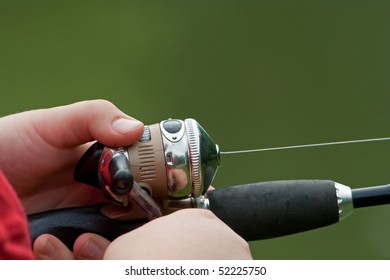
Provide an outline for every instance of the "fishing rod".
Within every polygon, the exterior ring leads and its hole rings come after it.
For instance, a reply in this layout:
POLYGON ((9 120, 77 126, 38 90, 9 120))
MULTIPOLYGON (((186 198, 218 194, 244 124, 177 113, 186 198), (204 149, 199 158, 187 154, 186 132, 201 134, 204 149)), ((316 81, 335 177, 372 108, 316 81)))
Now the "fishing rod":
POLYGON ((262 182, 232 186, 209 190, 220 163, 221 155, 336 145, 390 140, 390 137, 311 144, 229 152, 222 151, 195 119, 180 120, 176 119, 169 119, 145 127, 144 133, 137 143, 131 146, 117 148, 107 147, 96 141, 80 159, 74 171, 75 180, 101 189, 103 193, 113 203, 104 203, 91 206, 60 209, 29 215, 30 227, 33 241, 42 233, 50 233, 58 237, 71 249, 78 235, 87 232, 92 232, 103 236, 111 240, 152 220, 184 208, 203 208, 211 211, 247 241, 266 239, 293 234, 326 226, 339 222, 353 213, 353 209, 386 204, 390 204, 390 185, 377 186, 355 189, 330 180, 291 180, 262 182))

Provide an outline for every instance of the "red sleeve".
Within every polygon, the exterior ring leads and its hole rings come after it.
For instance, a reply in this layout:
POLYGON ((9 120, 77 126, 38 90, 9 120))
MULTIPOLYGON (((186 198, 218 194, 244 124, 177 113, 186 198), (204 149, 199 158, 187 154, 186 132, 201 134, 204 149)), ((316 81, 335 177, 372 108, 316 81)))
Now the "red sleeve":
POLYGON ((2 172, 0 170, 0 259, 33 259, 34 257, 32 250, 28 224, 26 216, 21 204, 13 188, 12 188, 2 172))

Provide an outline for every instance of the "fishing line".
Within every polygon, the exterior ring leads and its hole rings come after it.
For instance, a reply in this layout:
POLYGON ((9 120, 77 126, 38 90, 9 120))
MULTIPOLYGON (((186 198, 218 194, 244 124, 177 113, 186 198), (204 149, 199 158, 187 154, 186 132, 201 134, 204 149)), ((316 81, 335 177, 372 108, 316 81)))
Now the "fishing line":
POLYGON ((357 140, 339 141, 333 142, 317 143, 313 144, 295 145, 290 146, 272 147, 268 148, 250 149, 246 150, 228 151, 221 151, 220 154, 223 155, 237 154, 246 153, 265 152, 269 151, 282 150, 294 149, 307 148, 324 146, 339 145, 350 144, 359 143, 374 142, 385 141, 389 141, 390 137, 382 137, 384 138, 379 138, 361 139, 357 140))

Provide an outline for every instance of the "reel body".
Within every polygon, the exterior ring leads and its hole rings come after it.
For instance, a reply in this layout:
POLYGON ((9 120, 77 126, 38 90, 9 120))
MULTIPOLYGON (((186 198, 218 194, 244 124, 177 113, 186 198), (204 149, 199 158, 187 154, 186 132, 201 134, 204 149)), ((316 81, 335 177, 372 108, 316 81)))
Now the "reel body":
MULTIPOLYGON (((179 208, 194 207, 199 203, 204 206, 203 198, 214 178, 220 163, 220 156, 218 147, 204 129, 193 119, 180 120, 176 119, 168 119, 156 124, 146 126, 142 137, 133 146, 116 148, 106 147, 99 143, 95 143, 83 156, 76 167, 74 174, 75 180, 100 188, 107 197, 115 203, 125 207, 137 205, 141 207, 150 219, 169 213, 179 208)), ((123 212, 127 215, 132 211, 123 212)))

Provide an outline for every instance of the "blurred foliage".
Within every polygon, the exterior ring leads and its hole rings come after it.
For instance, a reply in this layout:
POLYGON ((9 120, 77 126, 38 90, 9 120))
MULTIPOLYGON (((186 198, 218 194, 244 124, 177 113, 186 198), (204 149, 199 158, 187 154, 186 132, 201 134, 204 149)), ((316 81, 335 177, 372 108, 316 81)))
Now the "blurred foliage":
MULTIPOLYGON (((102 1, 0 0, 0 115, 38 108, 50 107, 87 99, 103 98, 110 100, 127 113, 149 124, 171 117, 197 119, 224 151, 231 150, 390 136, 390 128, 384 126, 389 119, 390 81, 390 1, 303 1, 253 1, 249 0, 199 1, 102 1)), ((286 179, 330 179, 355 187, 389 183, 390 143, 383 142, 252 154, 223 156, 221 167, 213 184, 217 187, 260 181, 286 179)), ((337 225, 297 235, 250 243, 256 259, 386 259, 390 257, 390 242, 389 205, 356 211, 354 215, 337 225)))

